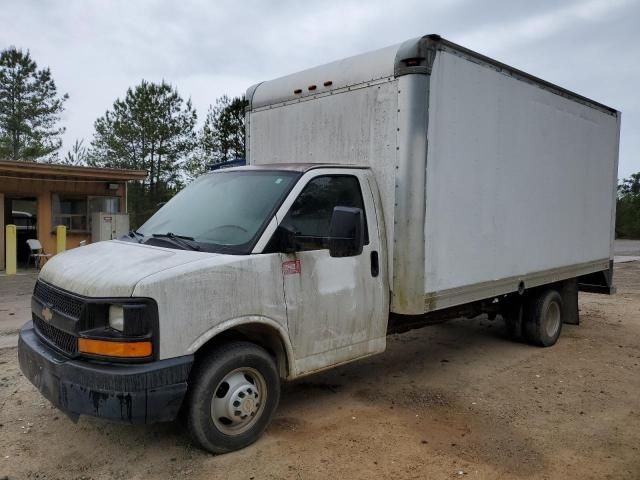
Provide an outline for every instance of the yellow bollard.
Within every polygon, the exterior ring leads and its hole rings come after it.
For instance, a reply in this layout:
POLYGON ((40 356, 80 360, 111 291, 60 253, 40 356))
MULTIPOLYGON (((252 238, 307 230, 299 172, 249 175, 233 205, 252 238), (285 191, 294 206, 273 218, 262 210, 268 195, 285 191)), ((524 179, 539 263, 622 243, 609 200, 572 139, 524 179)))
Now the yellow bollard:
POLYGON ((66 251, 66 226, 58 225, 56 228, 56 245, 57 247, 56 252, 59 253, 66 251))
POLYGON ((16 226, 12 224, 8 224, 6 227, 6 275, 12 275, 16 274, 17 260, 16 233, 16 226))

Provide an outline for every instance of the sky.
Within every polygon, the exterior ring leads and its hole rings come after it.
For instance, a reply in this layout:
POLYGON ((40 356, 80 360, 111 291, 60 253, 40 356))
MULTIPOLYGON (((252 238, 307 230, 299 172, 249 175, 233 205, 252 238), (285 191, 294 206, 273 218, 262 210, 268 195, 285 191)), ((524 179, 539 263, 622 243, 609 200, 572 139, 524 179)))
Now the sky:
POLYGON ((452 41, 622 111, 622 124, 619 175, 620 179, 640 170, 640 0, 481 0, 379 1, 327 0, 320 2, 284 0, 241 1, 211 0, 152 1, 148 0, 4 0, 0 9, 0 50, 12 45, 29 51, 40 67, 49 66, 60 92, 70 94, 61 122, 67 129, 63 139, 63 156, 77 138, 91 143, 94 121, 140 80, 156 81, 165 80, 175 86, 184 98, 191 98, 201 122, 210 104, 223 94, 240 95, 252 84, 324 63, 401 42, 410 38, 434 32, 452 41))

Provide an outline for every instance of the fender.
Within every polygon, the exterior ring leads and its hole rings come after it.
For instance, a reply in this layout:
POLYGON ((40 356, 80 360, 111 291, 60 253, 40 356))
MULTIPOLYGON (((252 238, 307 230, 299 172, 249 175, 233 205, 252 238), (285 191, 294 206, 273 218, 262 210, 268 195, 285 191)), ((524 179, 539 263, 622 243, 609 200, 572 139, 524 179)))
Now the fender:
POLYGON ((288 378, 292 378, 296 376, 295 359, 290 339, 285 329, 277 322, 271 318, 258 315, 248 315, 229 319, 217 324, 213 327, 201 334, 188 348, 187 353, 193 354, 206 343, 213 338, 218 335, 233 328, 244 325, 257 324, 265 325, 275 330, 278 334, 284 346, 287 359, 288 370, 287 374, 288 378))

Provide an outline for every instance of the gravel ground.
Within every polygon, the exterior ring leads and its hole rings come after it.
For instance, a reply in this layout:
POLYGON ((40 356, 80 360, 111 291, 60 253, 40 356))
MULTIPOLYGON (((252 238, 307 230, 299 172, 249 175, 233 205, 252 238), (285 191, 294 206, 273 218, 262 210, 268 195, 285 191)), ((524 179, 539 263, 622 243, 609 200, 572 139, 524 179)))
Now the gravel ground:
POLYGON ((285 385, 275 421, 261 440, 245 450, 221 456, 210 455, 194 448, 178 423, 136 427, 112 424, 86 417, 74 424, 51 406, 19 372, 15 348, 0 349, 0 479, 59 479, 227 478, 231 479, 420 478, 581 478, 640 478, 640 261, 616 265, 617 296, 580 295, 581 326, 565 326, 559 344, 547 350, 507 341, 501 322, 459 320, 389 338, 387 353, 285 385))

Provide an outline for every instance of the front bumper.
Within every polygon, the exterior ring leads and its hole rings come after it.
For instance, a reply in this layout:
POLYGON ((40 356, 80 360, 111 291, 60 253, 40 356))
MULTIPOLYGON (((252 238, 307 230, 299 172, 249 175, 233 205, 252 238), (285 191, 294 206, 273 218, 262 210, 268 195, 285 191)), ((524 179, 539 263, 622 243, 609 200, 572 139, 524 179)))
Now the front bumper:
POLYGON ((88 415, 120 422, 137 424, 170 421, 176 418, 187 389, 187 380, 193 361, 192 355, 140 364, 104 364, 68 358, 58 353, 39 339, 34 330, 32 322, 28 322, 22 329, 19 336, 18 354, 20 367, 23 373, 52 404, 71 416, 88 415))

